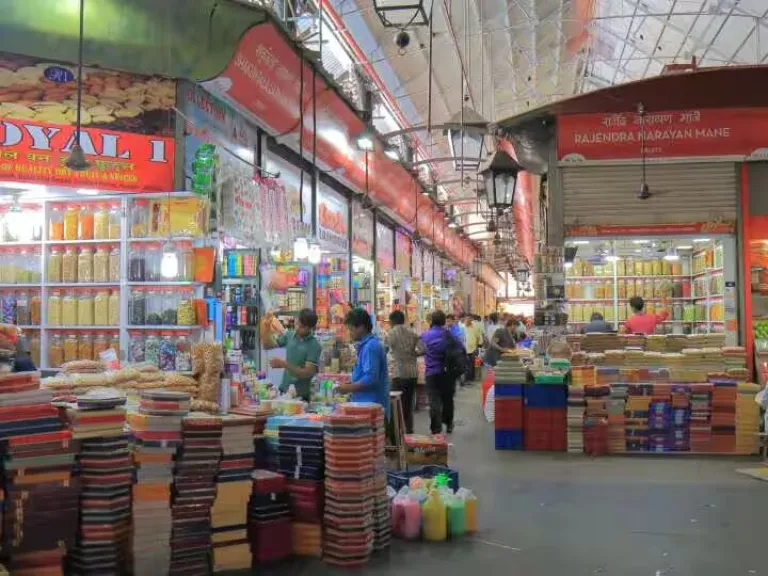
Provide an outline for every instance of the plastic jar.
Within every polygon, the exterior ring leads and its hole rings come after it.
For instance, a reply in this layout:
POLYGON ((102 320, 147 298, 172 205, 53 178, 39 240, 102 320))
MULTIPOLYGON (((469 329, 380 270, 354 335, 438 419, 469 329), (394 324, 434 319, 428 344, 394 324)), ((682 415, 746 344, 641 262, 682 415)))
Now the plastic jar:
POLYGON ((162 293, 153 289, 146 290, 146 325, 162 325, 162 293))
POLYGON ((30 324, 37 326, 41 324, 41 297, 39 292, 36 291, 31 293, 30 302, 30 324))
POLYGON ((161 280, 161 266, 162 256, 161 245, 153 243, 147 245, 145 251, 145 280, 157 282, 161 280))
POLYGON ((80 293, 78 300, 78 324, 82 326, 90 326, 94 325, 94 295, 92 290, 86 289, 80 291, 80 293))
POLYGON ((103 240, 109 238, 109 211, 106 204, 98 204, 95 209, 93 215, 93 238, 103 240))
POLYGON ((185 289, 180 291, 178 304, 177 305, 177 321, 178 325, 195 325, 197 322, 193 298, 193 291, 190 289, 185 289))
POLYGON ((148 234, 149 210, 149 201, 145 199, 136 199, 131 207, 130 226, 130 238, 145 238, 148 234))
POLYGON ((146 316, 147 312, 146 307, 146 293, 143 287, 133 287, 130 295, 129 304, 129 324, 135 326, 142 326, 146 324, 146 316))
POLYGON ((159 332, 150 332, 145 339, 145 345, 144 349, 145 359, 144 361, 159 367, 160 363, 160 339, 159 332))
POLYGON ((49 224, 48 239, 54 241, 60 241, 64 240, 64 212, 62 206, 58 205, 53 205, 49 219, 49 224))
POLYGON ((109 255, 109 267, 108 282, 120 282, 120 271, 121 267, 120 256, 120 250, 119 246, 114 246, 109 255))
POLYGON ((76 334, 68 334, 64 340, 63 348, 64 350, 64 362, 69 362, 74 361, 78 359, 78 339, 76 334))
POLYGON ((93 281, 103 283, 109 281, 109 266, 110 256, 109 247, 105 245, 99 245, 93 255, 93 281))
POLYGON ((93 341, 93 346, 92 359, 95 361, 99 361, 101 352, 107 350, 109 346, 107 337, 105 333, 95 333, 93 341))
POLYGON ((64 232, 64 240, 70 241, 78 239, 79 217, 80 213, 78 205, 68 205, 64 214, 64 224, 63 228, 64 232))
POLYGON ((47 305, 47 324, 51 326, 57 326, 62 324, 62 299, 60 290, 53 290, 48 298, 47 305))
POLYGON ((72 246, 67 246, 62 257, 62 266, 61 281, 65 283, 76 283, 78 280, 78 256, 76 247, 72 246))
POLYGON ((194 260, 194 254, 191 242, 179 242, 178 247, 179 266, 178 279, 179 281, 190 282, 194 280, 195 269, 194 260))
POLYGON ((63 364, 64 360, 64 352, 62 336, 58 333, 52 333, 50 341, 48 345, 48 365, 52 368, 57 368, 63 364))
POLYGON ((78 270, 77 274, 79 283, 89 283, 94 282, 94 252, 92 248, 88 247, 82 247, 78 257, 78 270))
POLYGON ((146 258, 144 250, 140 244, 134 244, 131 248, 129 254, 129 263, 128 280, 134 282, 141 282, 146 280, 146 258))
POLYGON ((176 364, 176 344, 172 332, 163 332, 159 352, 159 366, 161 370, 168 371, 174 371, 176 364))
POLYGON ((129 338, 128 360, 129 362, 140 363, 145 361, 145 336, 140 332, 129 332, 130 340, 129 338))
POLYGON ((50 283, 57 283, 62 282, 62 253, 60 248, 56 247, 52 247, 49 254, 47 262, 47 281, 50 283))
POLYGON ((175 370, 182 372, 189 372, 192 370, 191 345, 187 333, 180 333, 176 341, 176 359, 175 370))
POLYGON ((78 239, 83 240, 90 240, 94 239, 94 211, 88 204, 81 206, 79 217, 79 226, 78 239))
POLYGON ((0 321, 7 324, 14 324, 16 321, 16 298, 13 292, 9 292, 2 295, 2 304, 1 308, 0 321))
POLYGON ((78 340, 78 360, 92 360, 93 356, 94 349, 93 344, 93 338, 89 333, 81 334, 78 340))
POLYGON ((0 258, 2 261, 2 274, 0 277, 0 281, 5 284, 14 284, 17 282, 16 277, 16 251, 12 248, 6 248, 0 258))
POLYGON ((120 203, 110 205, 109 210, 108 235, 109 239, 116 240, 121 238, 121 222, 120 203))
POLYGON ((113 334, 109 337, 108 344, 109 342, 109 347, 115 351, 116 358, 120 359, 120 339, 118 334, 113 334))
POLYGON ((28 337, 28 343, 30 356, 35 366, 39 368, 41 364, 41 346, 40 331, 32 331, 28 337))
POLYGON ((117 326, 120 322, 120 293, 118 290, 114 290, 109 294, 108 315, 108 324, 112 326, 117 326))
POLYGON ((110 292, 106 289, 98 289, 95 294, 93 307, 94 311, 94 324, 97 325, 104 326, 109 324, 109 308, 110 292))
POLYGON ((61 302, 61 325, 70 326, 75 326, 78 322, 78 296, 75 290, 68 290, 64 295, 61 302))
POLYGON ((179 294, 173 290, 167 290, 162 293, 162 301, 161 324, 166 325, 177 325, 177 308, 179 301, 179 294))
POLYGON ((16 314, 15 323, 19 325, 29 325, 30 323, 29 295, 27 291, 22 291, 16 292, 16 314))

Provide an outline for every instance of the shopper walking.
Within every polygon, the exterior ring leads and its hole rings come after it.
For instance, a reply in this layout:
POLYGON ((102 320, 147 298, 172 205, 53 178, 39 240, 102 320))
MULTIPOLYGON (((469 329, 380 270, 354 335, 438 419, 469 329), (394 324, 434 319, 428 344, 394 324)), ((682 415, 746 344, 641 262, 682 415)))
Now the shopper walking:
POLYGON ((284 369, 281 383, 279 388, 282 393, 287 393, 292 384, 295 388, 297 396, 307 402, 311 401, 311 381, 318 369, 321 347, 314 335, 314 330, 317 323, 317 315, 313 310, 306 308, 300 311, 298 316, 295 330, 286 330, 274 316, 272 312, 267 313, 262 321, 261 326, 263 346, 267 350, 280 347, 286 347, 285 358, 270 358, 269 363, 270 367, 277 369, 284 369))
POLYGON ((494 312, 489 315, 489 324, 486 328, 486 337, 489 343, 491 342, 493 337, 498 329, 503 327, 503 325, 499 323, 499 314, 494 312))
POLYGON ((517 321, 513 319, 506 320, 506 326, 502 328, 498 328, 491 338, 484 359, 485 364, 492 366, 496 366, 502 354, 507 351, 516 349, 516 335, 517 321))
POLYGON ((389 384, 386 354, 384 346, 379 338, 372 334, 373 324, 370 314, 362 308, 353 308, 347 315, 345 323, 349 329, 357 350, 357 360, 352 373, 350 382, 339 386, 339 391, 343 394, 352 394, 352 402, 374 402, 383 406, 387 415, 389 414, 389 384))
POLYGON ((441 434, 444 424, 448 433, 452 433, 454 425, 454 399, 456 380, 463 366, 457 367, 457 358, 463 354, 463 346, 455 338, 446 327, 446 315, 440 310, 431 313, 431 327, 421 335, 421 339, 425 348, 425 365, 426 382, 430 405, 430 429, 433 434, 441 434))
POLYGON ((416 333, 405 325, 405 314, 397 309, 390 314, 389 319, 391 328, 385 338, 384 343, 393 356, 392 390, 401 391, 406 433, 414 434, 413 422, 414 400, 418 376, 418 368, 417 357, 425 352, 423 343, 416 333))
POLYGON ((483 336, 484 332, 481 324, 470 315, 468 313, 464 318, 465 343, 467 358, 467 365, 466 380, 471 383, 475 378, 475 360, 482 345, 483 336))
MULTIPOLYGON (((668 312, 666 309, 657 314, 648 314, 644 312, 645 304, 643 298, 634 295, 629 302, 634 314, 625 323, 623 327, 623 332, 631 334, 645 334, 643 335, 653 334, 658 324, 662 323, 668 318, 668 312)), ((663 300, 662 305, 666 305, 663 300)))

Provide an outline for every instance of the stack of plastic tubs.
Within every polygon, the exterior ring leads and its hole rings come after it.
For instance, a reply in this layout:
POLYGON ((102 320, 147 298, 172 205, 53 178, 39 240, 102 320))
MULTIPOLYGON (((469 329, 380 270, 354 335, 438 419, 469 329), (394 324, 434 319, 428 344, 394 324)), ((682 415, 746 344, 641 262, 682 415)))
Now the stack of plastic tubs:
POLYGON ((743 455, 749 455, 756 454, 759 450, 759 437, 757 433, 760 429, 760 407, 755 401, 755 397, 761 388, 757 384, 751 383, 739 383, 738 388, 738 395, 736 405, 736 444, 735 453, 743 455))
POLYGON ((556 373, 544 373, 535 375, 535 384, 524 388, 524 447, 526 451, 567 451, 567 387, 563 384, 564 376, 556 373))
POLYGON ((638 383, 629 385, 625 409, 626 452, 647 452, 649 445, 649 432, 648 427, 650 407, 653 398, 651 385, 638 383))
POLYGON ((604 376, 599 376, 596 384, 585 388, 585 401, 586 405, 584 421, 584 453, 593 456, 605 456, 609 450, 609 425, 607 404, 612 388, 605 380, 604 376))
POLYGON ((570 453, 582 453, 584 450, 584 419, 586 404, 585 395, 585 389, 581 387, 571 386, 568 391, 567 408, 567 451, 570 453))
POLYGON ((669 435, 672 450, 679 452, 686 452, 690 450, 690 396, 688 386, 680 384, 674 384, 671 388, 670 400, 672 409, 671 427, 669 435))
POLYGON ((708 453, 712 451, 712 423, 711 419, 712 413, 711 395, 712 385, 708 383, 695 383, 689 385, 691 405, 690 418, 690 448, 692 452, 708 453))
POLYGON ((523 450, 523 414, 524 410, 523 401, 523 386, 526 380, 526 368, 516 359, 506 359, 499 362, 495 370, 494 394, 495 410, 495 449, 500 450, 523 450))

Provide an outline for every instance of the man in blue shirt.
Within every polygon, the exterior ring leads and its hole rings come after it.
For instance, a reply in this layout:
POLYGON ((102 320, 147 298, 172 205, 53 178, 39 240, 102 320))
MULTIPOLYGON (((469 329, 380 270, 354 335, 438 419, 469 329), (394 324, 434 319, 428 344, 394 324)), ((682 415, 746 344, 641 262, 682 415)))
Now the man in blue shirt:
POLYGON ((387 363, 385 348, 380 340, 372 334, 373 325, 370 315, 364 309, 356 308, 347 313, 346 323, 357 348, 357 361, 353 369, 350 383, 341 385, 338 390, 343 394, 352 394, 352 402, 371 402, 378 403, 383 406, 388 416, 389 408, 389 387, 387 363))
POLYGON ((440 434, 444 424, 448 433, 452 433, 454 425, 454 398, 456 382, 452 380, 446 370, 446 359, 449 348, 454 345, 461 345, 461 341, 455 338, 446 327, 446 316, 443 311, 437 310, 431 314, 431 327, 420 336, 425 348, 425 369, 426 385, 430 406, 430 426, 432 434, 440 434))

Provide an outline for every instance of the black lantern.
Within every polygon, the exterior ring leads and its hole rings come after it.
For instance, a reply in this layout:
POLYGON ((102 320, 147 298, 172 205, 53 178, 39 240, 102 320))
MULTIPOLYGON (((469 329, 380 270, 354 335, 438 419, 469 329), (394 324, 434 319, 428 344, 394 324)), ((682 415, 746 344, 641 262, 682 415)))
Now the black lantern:
POLYGON ((518 268, 515 272, 515 276, 518 284, 526 284, 529 279, 529 270, 525 268, 518 268))
POLYGON ((514 159, 502 150, 498 150, 480 169, 480 173, 483 178, 488 207, 497 214, 501 214, 512 207, 518 174, 522 168, 514 159))
POLYGON ((470 172, 476 172, 486 152, 485 145, 485 136, 488 131, 488 122, 472 108, 466 107, 450 119, 444 132, 448 136, 451 153, 454 159, 454 168, 458 171, 462 170, 470 172))
POLYGON ((428 26, 433 0, 373 0, 374 8, 382 23, 386 27, 392 27, 402 29, 415 26, 428 26))

